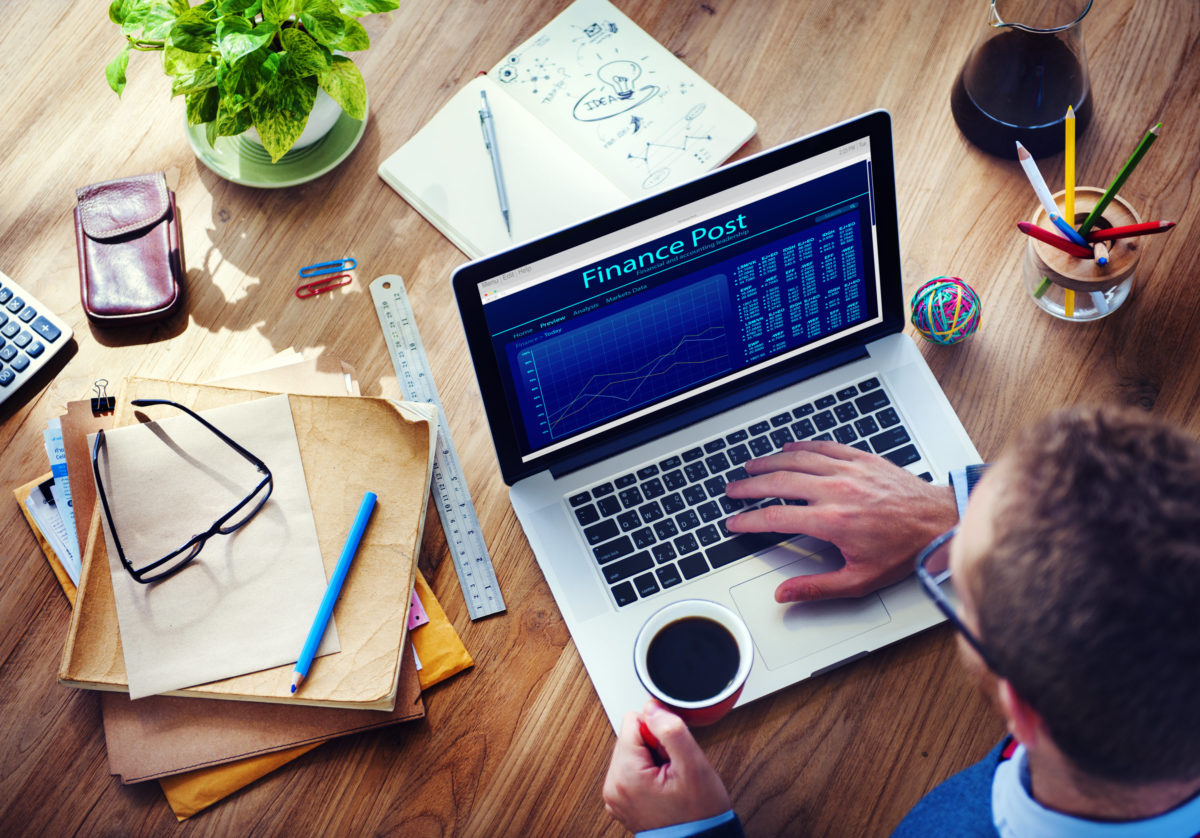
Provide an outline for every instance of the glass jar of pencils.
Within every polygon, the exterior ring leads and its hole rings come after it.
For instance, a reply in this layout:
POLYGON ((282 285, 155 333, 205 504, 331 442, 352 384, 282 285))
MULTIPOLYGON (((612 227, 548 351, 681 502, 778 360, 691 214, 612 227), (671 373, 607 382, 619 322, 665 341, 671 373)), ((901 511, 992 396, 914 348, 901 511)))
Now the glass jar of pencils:
MULTIPOLYGON (((1103 230, 1140 223, 1138 212, 1118 195, 1111 201, 1091 227, 1089 238, 1095 240, 1086 247, 1072 244, 1071 249, 1064 249, 1062 234, 1040 204, 1023 230, 1029 234, 1023 269, 1023 280, 1028 293, 1039 307, 1053 316, 1074 322, 1087 322, 1102 318, 1116 311, 1129 297, 1140 257, 1139 237, 1103 239, 1103 230), (1039 228, 1052 236, 1039 238, 1033 227, 1039 228)), ((1093 187, 1077 187, 1075 191, 1075 218, 1072 226, 1078 227, 1098 203, 1105 190, 1093 187)), ((1064 193, 1059 191, 1053 197, 1061 212, 1064 193)))

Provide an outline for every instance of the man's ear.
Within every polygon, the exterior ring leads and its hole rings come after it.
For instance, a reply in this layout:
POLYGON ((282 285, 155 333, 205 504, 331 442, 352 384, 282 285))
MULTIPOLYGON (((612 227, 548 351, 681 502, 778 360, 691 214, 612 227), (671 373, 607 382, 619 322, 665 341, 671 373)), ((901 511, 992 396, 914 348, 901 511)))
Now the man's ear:
POLYGON ((1029 748, 1035 748, 1045 731, 1044 723, 1039 713, 1014 689, 1009 681, 1002 678, 997 680, 997 698, 1009 732, 1017 741, 1029 748))

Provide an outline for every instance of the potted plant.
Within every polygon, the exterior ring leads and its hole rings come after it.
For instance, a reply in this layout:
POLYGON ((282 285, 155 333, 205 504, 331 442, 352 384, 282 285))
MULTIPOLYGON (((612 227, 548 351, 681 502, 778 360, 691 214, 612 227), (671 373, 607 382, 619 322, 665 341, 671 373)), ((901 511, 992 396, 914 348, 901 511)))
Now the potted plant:
POLYGON ((127 43, 105 69, 109 84, 118 95, 125 89, 128 61, 133 51, 161 51, 165 73, 171 77, 171 93, 185 96, 188 124, 203 125, 210 146, 218 136, 236 136, 254 127, 274 164, 294 145, 302 133, 321 89, 351 118, 362 120, 366 111, 366 89, 360 70, 344 53, 368 49, 369 37, 357 17, 396 9, 400 0, 206 0, 193 7, 188 0, 114 0, 109 7, 109 18, 121 28, 127 43))

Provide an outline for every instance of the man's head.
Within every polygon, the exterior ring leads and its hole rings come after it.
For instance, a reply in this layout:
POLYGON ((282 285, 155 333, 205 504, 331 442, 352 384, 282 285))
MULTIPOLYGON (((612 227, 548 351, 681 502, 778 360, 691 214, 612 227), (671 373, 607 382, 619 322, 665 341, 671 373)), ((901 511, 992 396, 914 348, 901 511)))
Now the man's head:
POLYGON ((1079 769, 1095 777, 1127 783, 1200 778, 1200 443, 1139 414, 1109 409, 1078 409, 1057 413, 1020 433, 981 483, 962 523, 954 552, 956 585, 963 595, 964 613, 1010 685, 1040 716, 1057 747, 1079 769))

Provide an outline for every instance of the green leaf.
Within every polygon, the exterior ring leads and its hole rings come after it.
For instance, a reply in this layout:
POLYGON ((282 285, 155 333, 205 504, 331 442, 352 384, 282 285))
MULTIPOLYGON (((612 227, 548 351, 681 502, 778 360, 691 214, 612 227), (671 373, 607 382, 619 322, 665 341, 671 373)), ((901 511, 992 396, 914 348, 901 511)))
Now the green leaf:
POLYGON ((316 96, 317 82, 316 77, 296 78, 278 72, 251 103, 254 125, 273 162, 277 162, 292 146, 303 131, 316 96))
POLYGON ((344 56, 334 55, 331 70, 321 78, 321 86, 341 107, 346 114, 357 120, 362 120, 366 114, 366 87, 361 73, 353 61, 344 56))
POLYGON ((110 21, 118 25, 122 25, 133 7, 135 7, 139 0, 114 0, 110 4, 108 11, 110 21))
POLYGON ((222 97, 214 123, 217 136, 235 136, 248 130, 253 124, 252 114, 247 101, 240 96, 222 97))
POLYGON ((126 85, 126 71, 128 64, 130 51, 128 43, 105 68, 105 74, 110 87, 120 96, 126 85))
POLYGON ((193 72, 204 66, 211 64, 211 55, 183 51, 168 43, 163 52, 163 69, 168 75, 177 76, 193 72))
POLYGON ((311 36, 318 42, 334 50, 345 34, 345 18, 334 6, 330 0, 303 0, 304 5, 299 14, 299 20, 311 36))
POLYGON ((216 65, 207 64, 195 70, 176 75, 173 80, 171 90, 172 96, 192 93, 217 86, 218 77, 216 65))
POLYGON ((265 20, 271 22, 278 24, 290 18, 295 12, 295 5, 294 0, 263 0, 262 7, 262 12, 265 20))
MULTIPOLYGON (((258 0, 218 0, 217 5, 217 11, 220 16, 236 15, 240 15, 256 3, 258 0)), ((251 15, 243 15, 244 18, 249 18, 251 15)))
POLYGON ((195 125, 210 122, 216 117, 220 96, 218 90, 214 87, 188 94, 185 98, 188 124, 195 125))
POLYGON ((197 6, 180 15, 169 33, 169 39, 172 45, 183 51, 195 53, 208 53, 212 51, 216 34, 216 27, 207 17, 207 10, 202 6, 197 6))
POLYGON ((368 14, 388 12, 393 11, 398 8, 399 0, 338 0, 337 4, 343 14, 353 17, 360 17, 368 14))
POLYGON ((369 48, 370 44, 369 36, 366 30, 358 21, 351 18, 344 18, 345 34, 335 47, 337 50, 347 52, 365 50, 369 48))
POLYGON ((226 62, 234 62, 245 56, 270 43, 278 31, 278 24, 264 22, 254 26, 244 18, 231 15, 219 19, 216 28, 217 46, 226 62))
POLYGON ((135 40, 146 41, 159 41, 166 38, 177 20, 177 12, 166 3, 154 2, 141 5, 128 5, 122 23, 122 32, 135 40))
POLYGON ((319 76, 327 72, 331 65, 331 52, 326 48, 319 45, 308 35, 296 28, 290 27, 281 32, 281 41, 285 51, 285 65, 286 71, 297 77, 310 76, 319 76))
POLYGON ((219 73, 219 83, 223 97, 239 97, 248 101, 254 97, 278 70, 279 60, 277 55, 264 48, 245 57, 234 65, 225 65, 223 72, 219 73))

